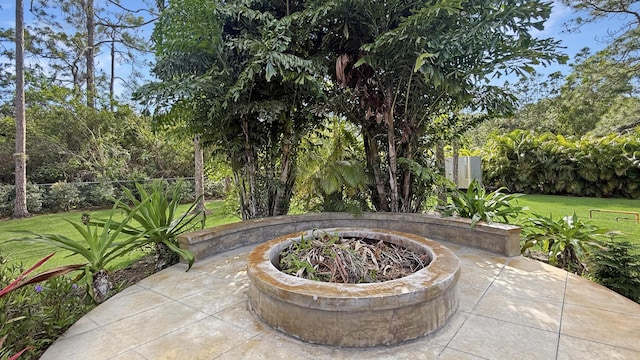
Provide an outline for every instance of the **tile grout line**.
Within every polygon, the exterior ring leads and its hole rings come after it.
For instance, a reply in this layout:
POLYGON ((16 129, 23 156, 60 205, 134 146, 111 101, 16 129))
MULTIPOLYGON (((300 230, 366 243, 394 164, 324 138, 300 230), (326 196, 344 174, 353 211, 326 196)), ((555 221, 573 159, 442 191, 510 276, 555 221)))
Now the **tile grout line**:
POLYGON ((565 304, 567 292, 567 286, 569 277, 569 273, 567 272, 566 271, 565 277, 565 281, 563 291, 563 295, 561 309, 560 319, 558 333, 558 337, 556 349, 556 355, 555 359, 558 360, 559 355, 560 351, 560 343, 562 331, 565 304))
MULTIPOLYGON (((497 278, 502 272, 509 262, 509 257, 503 265, 499 272, 494 277, 491 282, 487 287, 474 305, 468 313, 469 314, 451 337, 447 342, 443 348, 441 353, 445 351, 456 336, 472 315, 479 316, 473 313, 477 306, 484 297, 493 284, 497 278)), ((469 247, 465 247, 460 253, 463 253, 469 247)), ((451 349, 458 351, 460 351, 452 347, 451 349)), ((459 309, 456 311, 460 311, 459 309)))

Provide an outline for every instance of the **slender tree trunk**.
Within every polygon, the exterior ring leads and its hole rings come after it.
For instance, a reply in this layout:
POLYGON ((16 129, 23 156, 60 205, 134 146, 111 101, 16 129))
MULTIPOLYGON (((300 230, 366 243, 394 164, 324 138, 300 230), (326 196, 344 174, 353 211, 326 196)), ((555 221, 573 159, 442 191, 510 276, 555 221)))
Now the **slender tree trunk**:
POLYGON ((393 116, 391 93, 391 89, 387 89, 387 93, 385 97, 384 118, 387 128, 387 129, 389 172, 389 182, 391 194, 390 212, 398 212, 399 208, 399 195, 397 181, 397 154, 395 142, 395 128, 393 116))
MULTIPOLYGON (((436 162, 438 171, 440 174, 444 174, 445 157, 444 154, 444 143, 441 139, 436 146, 436 162)), ((438 190, 438 204, 442 206, 446 205, 447 197, 444 186, 443 184, 438 190)))
POLYGON ((366 155, 367 165, 373 174, 375 184, 373 197, 371 198, 377 211, 389 211, 389 208, 385 190, 385 184, 380 166, 380 161, 378 153, 378 149, 375 138, 370 135, 368 130, 363 125, 362 127, 364 147, 366 155))
MULTIPOLYGON (((412 172, 407 168, 403 173, 403 185, 401 211, 404 212, 414 212, 411 201, 412 194, 411 191, 411 180, 412 172)), ((408 141, 404 157, 408 160, 412 160, 412 141, 410 140, 408 141)))
POLYGON ((16 83, 15 112, 16 132, 15 139, 16 143, 14 156, 15 166, 15 199, 13 217, 18 218, 26 217, 29 215, 27 207, 26 196, 26 163, 27 159, 26 150, 26 130, 25 107, 24 84, 24 13, 22 0, 16 0, 16 83))
MULTIPOLYGON (((242 127, 245 138, 245 156, 246 162, 244 166, 246 170, 246 176, 249 183, 249 193, 244 195, 244 197, 248 203, 245 205, 247 206, 246 213, 248 213, 248 219, 252 219, 258 216, 257 194, 256 179, 257 166, 256 159, 249 138, 248 120, 245 118, 242 119, 242 127)), ((245 213, 244 209, 242 213, 245 213)))
POLYGON ((456 187, 459 187, 459 148, 458 141, 454 140, 452 145, 453 151, 452 164, 453 180, 456 185, 456 187))
POLYGON ((202 211, 206 210, 204 195, 204 156, 203 151, 200 145, 200 136, 196 135, 194 138, 194 146, 195 168, 195 194, 197 201, 196 210, 202 211))
POLYGON ((87 38, 86 65, 86 72, 87 70, 86 78, 87 82, 86 87, 86 93, 87 106, 90 108, 95 108, 95 99, 96 95, 95 80, 95 67, 94 63, 95 51, 95 19, 94 0, 86 0, 85 7, 87 38))
MULTIPOLYGON (((112 34, 112 38, 110 52, 111 59, 110 77, 109 92, 110 108, 111 112, 114 112, 115 103, 114 98, 115 73, 115 34, 112 34)), ((116 31, 112 29, 112 31, 116 31)))

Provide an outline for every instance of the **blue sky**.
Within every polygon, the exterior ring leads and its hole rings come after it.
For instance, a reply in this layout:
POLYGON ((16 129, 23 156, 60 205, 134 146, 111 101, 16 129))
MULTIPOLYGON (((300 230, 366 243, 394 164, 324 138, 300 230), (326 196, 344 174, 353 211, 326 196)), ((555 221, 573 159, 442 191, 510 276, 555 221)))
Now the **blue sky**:
MULTIPOLYGON (((565 31, 565 23, 579 15, 583 16, 586 14, 578 14, 563 5, 558 1, 554 1, 554 6, 551 17, 547 22, 543 31, 534 33, 539 37, 544 38, 551 37, 562 41, 563 51, 573 59, 574 55, 583 48, 587 47, 591 48, 592 53, 605 47, 603 40, 606 36, 608 29, 615 29, 618 25, 616 19, 609 20, 583 26, 580 31, 571 33, 565 31)), ((14 27, 15 5, 15 1, 11 0, 0 0, 0 26, 5 27, 14 27)), ((545 68, 541 66, 536 68, 539 73, 546 74, 556 71, 560 71, 567 75, 570 71, 569 65, 556 65, 545 68)), ((109 63, 106 57, 104 59, 98 58, 96 62, 98 66, 105 66, 109 63)), ((25 11, 26 23, 30 21, 28 10, 25 11)), ((126 3, 127 5, 138 2, 140 0, 134 0, 126 3)), ((29 1, 25 0, 25 7, 28 7, 29 1)))

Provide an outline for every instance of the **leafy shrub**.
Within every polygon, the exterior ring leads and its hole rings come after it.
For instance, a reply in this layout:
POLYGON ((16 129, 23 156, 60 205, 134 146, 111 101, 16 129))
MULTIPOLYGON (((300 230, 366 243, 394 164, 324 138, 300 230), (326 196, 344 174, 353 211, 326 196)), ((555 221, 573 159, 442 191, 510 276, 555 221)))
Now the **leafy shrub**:
POLYGON ((462 217, 472 219, 472 226, 481 221, 491 222, 496 221, 509 222, 509 218, 516 218, 518 214, 526 209, 520 206, 516 206, 512 201, 523 195, 519 194, 506 194, 502 192, 506 188, 500 188, 492 192, 487 194, 485 189, 475 178, 470 184, 466 192, 457 189, 451 196, 451 203, 443 207, 443 216, 449 216, 456 215, 462 217))
POLYGON ((591 277, 597 282, 618 293, 630 299, 640 303, 640 246, 631 243, 627 241, 618 241, 612 238, 599 248, 595 248, 589 259, 591 277))
POLYGON ((571 217, 567 216, 556 220, 551 216, 547 217, 537 214, 526 220, 523 229, 523 238, 521 242, 521 253, 526 254, 535 248, 548 254, 550 264, 575 273, 582 275, 586 269, 585 260, 590 249, 599 245, 598 238, 605 234, 612 234, 609 230, 603 229, 579 219, 575 213, 571 217))
POLYGON ((110 183, 106 182, 104 183, 90 183, 77 185, 79 191, 79 195, 82 201, 79 205, 84 208, 93 207, 100 207, 112 205, 111 199, 115 196, 114 186, 110 183))
POLYGON ((59 181, 50 186, 46 204, 49 209, 56 210, 68 211, 74 208, 81 203, 83 199, 80 194, 80 191, 75 184, 59 181))
POLYGON ((210 199, 222 199, 226 197, 225 183, 222 181, 213 181, 205 178, 204 187, 205 198, 210 199))
MULTIPOLYGON (((0 358, 9 355, 16 354, 30 346, 34 346, 33 350, 25 352, 19 359, 37 359, 55 339, 64 333, 73 323, 90 310, 93 306, 87 302, 83 292, 75 288, 74 284, 68 277, 58 277, 36 285, 28 285, 15 290, 0 298, 0 338, 7 336, 4 344, 4 348, 0 349, 0 358)), ((15 279, 24 272, 22 266, 10 265, 0 255, 0 288, 4 288, 15 279)))
POLYGON ((614 134, 603 137, 584 136, 580 138, 567 138, 549 133, 537 134, 529 131, 517 130, 505 135, 493 136, 483 149, 484 182, 493 186, 505 186, 516 192, 601 197, 640 198, 640 127, 633 133, 624 135, 614 134))
MULTIPOLYGON (((0 184, 0 217, 8 217, 12 215, 14 209, 15 191, 14 185, 6 184, 0 184)), ((30 213, 38 213, 42 211, 43 207, 43 192, 39 186, 31 183, 27 183, 27 208, 30 213)))

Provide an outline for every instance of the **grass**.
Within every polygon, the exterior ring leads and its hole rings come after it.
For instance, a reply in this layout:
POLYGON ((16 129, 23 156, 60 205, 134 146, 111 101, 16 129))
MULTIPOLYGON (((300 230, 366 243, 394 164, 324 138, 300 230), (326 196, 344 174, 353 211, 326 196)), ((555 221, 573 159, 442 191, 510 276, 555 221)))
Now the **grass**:
MULTIPOLYGON (((0 254, 10 263, 16 264, 21 263, 27 268, 45 256, 55 251, 56 255, 43 265, 39 270, 44 270, 62 265, 84 263, 81 256, 70 256, 71 252, 39 244, 31 244, 20 242, 6 242, 10 239, 24 235, 12 232, 18 230, 29 230, 39 233, 50 233, 64 235, 73 239, 80 236, 70 223, 63 219, 79 223, 83 212, 89 212, 92 218, 107 218, 110 209, 91 211, 75 211, 63 213, 40 215, 24 219, 10 220, 0 220, 0 254)), ((212 201, 207 203, 207 210, 212 213, 207 216, 206 227, 212 227, 241 220, 233 215, 224 214, 224 201, 212 201)), ((109 270, 123 268, 144 256, 151 249, 136 251, 116 260, 109 266, 109 270)), ((188 205, 183 205, 179 210, 186 211, 188 205)), ((117 220, 124 218, 124 213, 122 213, 117 220)))
POLYGON ((589 220, 589 210, 593 209, 623 211, 640 212, 640 200, 593 198, 574 197, 566 196, 535 195, 527 195, 517 199, 517 205, 530 207, 528 213, 534 212, 546 216, 552 215, 554 220, 567 215, 571 216, 575 212, 579 218, 588 220, 593 224, 606 229, 619 231, 624 234, 619 239, 623 238, 628 241, 633 243, 640 244, 640 225, 635 223, 634 215, 597 212, 593 212, 593 218, 589 220), (622 218, 633 218, 631 220, 622 218))

